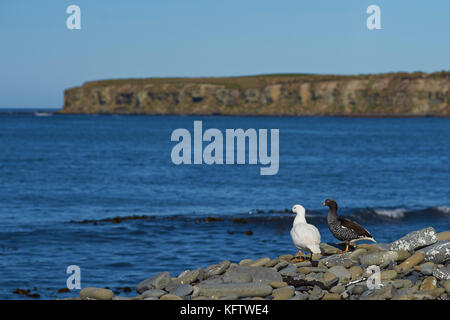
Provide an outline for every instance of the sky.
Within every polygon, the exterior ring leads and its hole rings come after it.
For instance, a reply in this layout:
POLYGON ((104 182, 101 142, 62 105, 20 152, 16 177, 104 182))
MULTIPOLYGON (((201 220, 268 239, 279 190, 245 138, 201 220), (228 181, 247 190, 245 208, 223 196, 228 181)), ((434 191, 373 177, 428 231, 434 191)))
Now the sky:
POLYGON ((401 0, 372 1, 360 0, 324 0, 320 1, 302 0, 238 0, 217 1, 213 0, 94 0, 77 1, 53 0, 0 0, 0 108, 62 108, 64 89, 81 85, 87 81, 117 78, 170 77, 209 77, 280 73, 351 74, 403 71, 410 72, 418 71, 429 72, 450 70, 450 0, 423 1, 401 0), (81 30, 69 30, 65 22, 70 15, 65 11, 69 5, 78 5, 81 10, 81 30), (369 30, 365 24, 370 15, 365 11, 369 5, 379 5, 381 14, 381 30, 369 30))

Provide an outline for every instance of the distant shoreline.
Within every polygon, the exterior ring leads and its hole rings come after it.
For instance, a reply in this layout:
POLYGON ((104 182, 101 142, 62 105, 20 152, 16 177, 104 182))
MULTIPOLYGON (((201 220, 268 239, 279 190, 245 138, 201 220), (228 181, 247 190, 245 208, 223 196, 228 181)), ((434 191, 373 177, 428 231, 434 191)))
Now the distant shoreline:
MULTIPOLYGON (((232 118, 241 117, 246 117, 250 118, 253 117, 268 118, 272 117, 277 118, 350 118, 373 119, 407 119, 412 118, 416 119, 433 118, 449 119, 450 115, 412 115, 404 114, 406 115, 398 114, 363 114, 341 115, 337 114, 333 115, 263 115, 239 115, 205 114, 134 114, 106 113, 87 114, 85 113, 62 113, 58 111, 49 111, 41 110, 52 115, 63 116, 109 116, 148 117, 165 117, 163 116, 176 117, 178 116, 183 117, 228 117, 232 118)), ((7 115, 25 115, 34 116, 37 111, 4 111, 0 110, 0 116, 7 115)))
POLYGON ((81 86, 68 89, 64 91, 64 107, 57 113, 68 114, 192 115, 263 116, 322 116, 355 117, 426 117, 431 116, 450 117, 450 72, 443 71, 429 74, 420 72, 410 73, 397 73, 362 75, 315 75, 305 74, 269 75, 217 78, 165 78, 121 79, 86 82, 81 86))

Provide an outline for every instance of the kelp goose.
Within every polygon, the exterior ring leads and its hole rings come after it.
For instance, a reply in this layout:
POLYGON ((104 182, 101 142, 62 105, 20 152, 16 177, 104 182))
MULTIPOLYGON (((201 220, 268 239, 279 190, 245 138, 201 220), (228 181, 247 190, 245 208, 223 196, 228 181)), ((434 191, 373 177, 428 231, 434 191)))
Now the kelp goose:
POLYGON ((290 234, 295 247, 299 250, 297 254, 298 258, 294 259, 298 262, 303 261, 302 255, 302 251, 310 251, 312 261, 312 253, 321 253, 320 246, 320 242, 321 238, 320 233, 317 228, 313 225, 307 223, 305 217, 305 208, 302 206, 297 204, 292 207, 292 212, 296 214, 290 234))
POLYGON ((348 252, 349 248, 349 244, 352 244, 357 241, 362 240, 368 240, 376 242, 370 233, 364 228, 360 225, 354 222, 344 218, 338 217, 337 212, 338 208, 337 204, 334 200, 330 199, 326 199, 322 205, 323 206, 329 206, 329 212, 327 217, 327 221, 330 231, 334 237, 346 243, 346 248, 344 252, 348 252))

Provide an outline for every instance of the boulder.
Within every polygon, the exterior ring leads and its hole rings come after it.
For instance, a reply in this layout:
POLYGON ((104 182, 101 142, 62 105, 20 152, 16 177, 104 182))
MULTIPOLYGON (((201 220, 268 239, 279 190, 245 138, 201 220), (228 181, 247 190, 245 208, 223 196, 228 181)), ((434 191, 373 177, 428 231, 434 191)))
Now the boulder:
POLYGON ((107 289, 92 287, 86 287, 80 291, 79 295, 82 300, 109 300, 113 299, 114 295, 114 294, 111 290, 107 289))
POLYGON ((429 227, 424 229, 411 232, 399 239, 395 241, 390 244, 390 250, 403 250, 410 251, 415 250, 422 247, 428 246, 437 242, 437 235, 433 227, 429 227))
POLYGON ((270 295, 272 292, 272 287, 267 284, 261 283, 230 283, 226 284, 217 284, 207 285, 199 284, 199 294, 205 296, 216 296, 221 297, 226 296, 249 297, 264 297, 270 295))
POLYGON ((435 243, 417 251, 422 252, 425 254, 425 261, 430 262, 434 262, 432 263, 439 264, 445 262, 445 261, 450 259, 450 240, 444 240, 435 243))

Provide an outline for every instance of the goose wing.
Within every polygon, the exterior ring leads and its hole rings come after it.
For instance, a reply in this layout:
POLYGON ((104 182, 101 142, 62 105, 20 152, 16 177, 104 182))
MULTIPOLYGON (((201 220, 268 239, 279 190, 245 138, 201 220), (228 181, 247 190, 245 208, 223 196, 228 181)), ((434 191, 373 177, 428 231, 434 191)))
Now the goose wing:
POLYGON ((358 235, 358 237, 368 237, 373 238, 371 234, 363 227, 357 223, 341 217, 338 217, 339 222, 340 220, 341 225, 349 229, 351 229, 355 231, 358 235))

